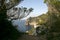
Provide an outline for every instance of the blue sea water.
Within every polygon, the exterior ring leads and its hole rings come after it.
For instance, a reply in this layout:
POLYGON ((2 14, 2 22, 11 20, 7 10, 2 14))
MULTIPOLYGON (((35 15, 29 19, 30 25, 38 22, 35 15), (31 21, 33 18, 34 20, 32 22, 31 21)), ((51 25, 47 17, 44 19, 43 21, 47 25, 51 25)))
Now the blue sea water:
POLYGON ((14 20, 13 23, 14 26, 17 25, 17 29, 21 32, 26 32, 27 29, 25 24, 26 20, 14 20))

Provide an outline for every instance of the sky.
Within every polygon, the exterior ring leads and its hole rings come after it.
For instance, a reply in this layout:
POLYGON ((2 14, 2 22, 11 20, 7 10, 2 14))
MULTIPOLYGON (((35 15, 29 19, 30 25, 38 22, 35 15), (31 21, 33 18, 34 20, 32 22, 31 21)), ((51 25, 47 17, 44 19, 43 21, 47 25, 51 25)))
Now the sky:
POLYGON ((34 17, 44 14, 42 13, 46 13, 48 10, 47 5, 43 3, 45 2, 42 0, 25 0, 19 4, 18 7, 24 6, 22 7, 33 8, 34 9, 33 12, 29 13, 31 14, 27 16, 28 17, 23 18, 23 21, 19 20, 15 20, 14 24, 15 22, 15 25, 18 25, 18 30, 23 31, 27 30, 26 29, 24 25, 24 21, 25 19, 31 17, 29 16, 34 17))
POLYGON ((44 2, 44 0, 25 0, 19 4, 18 7, 22 7, 21 6, 29 8, 33 8, 34 9, 33 12, 32 11, 28 17, 31 16, 31 17, 35 17, 47 12, 48 10, 47 6, 44 2))

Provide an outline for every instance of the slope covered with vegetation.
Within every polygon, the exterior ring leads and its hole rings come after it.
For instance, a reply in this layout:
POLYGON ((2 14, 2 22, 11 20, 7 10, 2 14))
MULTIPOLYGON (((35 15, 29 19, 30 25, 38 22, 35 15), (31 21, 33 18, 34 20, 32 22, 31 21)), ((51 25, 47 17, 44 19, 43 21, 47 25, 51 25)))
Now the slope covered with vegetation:
POLYGON ((48 12, 44 15, 40 16, 40 21, 42 16, 43 23, 39 22, 40 26, 42 24, 43 26, 44 24, 46 28, 47 26, 47 33, 46 31, 47 36, 46 34, 47 40, 60 40, 60 1, 58 0, 45 0, 46 5, 47 3, 48 8, 48 12), (45 15, 49 15, 47 16, 45 18, 45 15), (43 20, 43 18, 44 18, 44 19, 43 20), (45 21, 45 19, 46 19, 46 20, 45 21))

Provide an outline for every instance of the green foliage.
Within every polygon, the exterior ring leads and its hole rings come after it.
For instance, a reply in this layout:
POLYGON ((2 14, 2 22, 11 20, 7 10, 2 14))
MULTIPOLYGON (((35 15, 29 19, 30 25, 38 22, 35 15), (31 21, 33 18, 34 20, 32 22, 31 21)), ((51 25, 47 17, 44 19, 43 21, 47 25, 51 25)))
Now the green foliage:
POLYGON ((16 39, 20 36, 20 32, 18 32, 18 30, 13 26, 11 21, 8 21, 7 17, 8 17, 6 14, 7 11, 5 6, 2 6, 0 9, 0 40, 18 40, 16 39))
MULTIPOLYGON (((45 25, 45 27, 47 26, 47 30, 48 30, 48 32, 46 32, 47 35, 46 36, 47 37, 47 40, 60 40, 60 1, 59 0, 46 0, 43 2, 48 3, 48 5, 52 6, 53 8, 51 8, 52 12, 49 11, 48 9, 48 12, 45 15, 47 15, 46 17, 43 15, 38 18, 41 18, 39 20, 42 19, 43 21, 42 25, 45 25), (56 10, 58 11, 58 13, 55 13, 54 10, 52 10, 54 8, 56 10), (48 15, 47 14, 48 14, 48 15), (46 19, 46 20, 45 19, 46 19)), ((41 34, 44 34, 44 32, 41 32, 41 34)), ((41 22, 38 23, 41 25, 41 22)), ((49 7, 49 6, 48 6, 49 7)))
POLYGON ((7 11, 8 18, 11 20, 15 20, 23 18, 28 16, 33 10, 33 8, 26 9, 28 8, 24 7, 21 7, 17 8, 19 7, 15 7, 7 11), (12 12, 10 11, 13 10, 12 12), (18 11, 18 12, 17 13, 17 11, 18 11), (20 11, 21 11, 21 12, 20 13, 20 11), (13 17, 13 18, 12 19, 12 17, 13 17))
POLYGON ((49 20, 51 20, 47 22, 47 26, 48 24, 50 28, 49 31, 50 34, 46 35, 48 36, 48 40, 60 40, 60 37, 59 39, 60 36, 59 36, 58 36, 60 32, 60 17, 59 18, 60 15, 60 10, 59 11, 60 7, 60 1, 58 0, 54 0, 56 1, 52 0, 54 1, 50 0, 50 2, 47 3, 51 3, 49 5, 53 6, 59 13, 57 14, 58 13, 50 13, 49 16, 49 20), (55 35, 52 34, 57 33, 55 35), (57 15, 58 15, 59 15, 58 17, 57 15), (51 36, 53 35, 53 37, 51 36), (50 24, 49 25, 49 23, 50 23, 50 24), (50 37, 49 38, 49 36, 50 36, 50 37))
POLYGON ((17 40, 17 38, 21 36, 23 33, 21 33, 13 26, 11 21, 8 21, 7 10, 7 9, 11 9, 13 7, 17 4, 19 4, 17 3, 22 1, 20 0, 8 0, 11 1, 7 3, 6 4, 4 0, 1 0, 1 1, 0 5, 1 3, 0 10, 0 40, 17 40), (10 6, 7 5, 8 3, 9 5, 10 6), (5 3, 5 4, 4 5, 4 3, 5 3))
POLYGON ((47 0, 44 0, 44 2, 45 4, 47 0))
POLYGON ((45 33, 45 31, 43 31, 39 34, 42 35, 46 34, 45 33))
POLYGON ((49 5, 50 5, 56 9, 56 10, 60 12, 60 0, 44 0, 44 2, 48 4, 49 5))
POLYGON ((1 39, 0 40, 16 40, 20 34, 16 28, 12 25, 11 21, 8 21, 7 18, 6 11, 0 11, 0 35, 1 39))

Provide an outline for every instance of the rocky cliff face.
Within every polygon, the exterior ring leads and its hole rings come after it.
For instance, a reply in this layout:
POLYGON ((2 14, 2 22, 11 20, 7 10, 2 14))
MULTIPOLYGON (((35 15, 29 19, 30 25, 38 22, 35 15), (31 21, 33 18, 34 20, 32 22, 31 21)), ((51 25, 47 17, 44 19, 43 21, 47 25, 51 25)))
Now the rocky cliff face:
POLYGON ((48 11, 51 13, 59 13, 60 11, 60 3, 59 5, 60 1, 58 0, 52 0, 54 1, 50 0, 46 0, 48 1, 46 3, 48 7, 48 11))
POLYGON ((48 24, 50 28, 49 31, 49 32, 47 36, 48 36, 48 40, 60 40, 59 36, 60 38, 59 34, 60 36, 60 30, 59 32, 60 26, 60 5, 59 7, 60 1, 56 0, 58 1, 54 0, 56 1, 52 0, 53 1, 50 0, 46 2, 48 2, 48 12, 49 16, 47 17, 49 17, 47 22, 47 26, 48 24))

